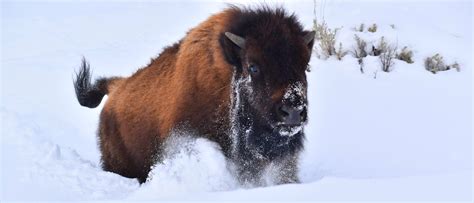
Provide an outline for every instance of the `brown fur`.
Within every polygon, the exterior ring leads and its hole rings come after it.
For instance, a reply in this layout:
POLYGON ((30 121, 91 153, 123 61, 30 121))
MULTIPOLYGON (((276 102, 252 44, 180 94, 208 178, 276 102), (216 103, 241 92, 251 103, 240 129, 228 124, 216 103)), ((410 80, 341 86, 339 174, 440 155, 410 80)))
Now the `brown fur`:
MULTIPOLYGON (((246 78, 249 74, 243 66, 249 61, 230 41, 223 38, 223 33, 229 31, 239 34, 255 29, 259 32, 267 32, 272 29, 282 35, 272 36, 274 33, 266 33, 267 37, 259 35, 250 38, 247 53, 254 59, 261 58, 261 64, 269 63, 266 67, 268 72, 266 83, 262 80, 261 84, 274 84, 270 94, 260 94, 261 97, 269 97, 273 106, 265 105, 268 100, 264 98, 254 101, 264 101, 259 104, 265 116, 254 121, 266 120, 268 111, 274 117, 274 107, 280 105, 285 90, 291 82, 302 81, 306 84, 305 68, 309 60, 312 43, 304 45, 302 37, 305 33, 292 15, 288 17, 282 10, 271 11, 265 7, 261 11, 265 17, 259 18, 259 12, 249 12, 244 18, 240 9, 232 7, 209 18, 188 32, 181 41, 167 48, 147 66, 139 70, 129 78, 120 78, 98 79, 94 86, 90 82, 90 74, 88 64, 83 60, 83 67, 74 82, 77 96, 81 105, 93 108, 97 106, 104 95, 109 95, 100 116, 99 139, 103 168, 127 177, 138 178, 140 182, 146 181, 151 166, 162 158, 163 143, 173 130, 182 126, 189 127, 199 135, 218 143, 227 157, 231 157, 232 145, 229 129, 231 129, 230 115, 232 88, 231 82, 239 72, 246 78), (254 19, 266 26, 253 28, 244 25, 254 19)), ((302 147, 303 132, 291 138, 276 137, 274 142, 267 142, 260 137, 251 137, 258 145, 267 149, 277 143, 285 141, 290 143, 271 152, 273 157, 283 157, 284 167, 289 171, 284 182, 296 181, 296 161, 298 153, 302 147)), ((238 147, 246 159, 242 163, 253 163, 254 155, 241 142, 238 147)), ((266 134, 268 130, 265 123, 258 123, 264 127, 254 129, 255 133, 266 134)), ((244 168, 242 174, 253 170, 244 168)), ((243 114, 239 121, 246 122, 243 114)), ((270 163, 271 159, 257 162, 270 163)), ((300 102, 305 102, 304 97, 300 102)))
POLYGON ((110 91, 109 96, 100 117, 100 128, 99 133, 103 164, 105 169, 130 177, 138 177, 141 182, 145 181, 148 173, 162 142, 179 123, 188 122, 201 134, 206 136, 210 139, 228 146, 228 140, 221 140, 218 133, 211 133, 218 129, 224 130, 229 126, 222 126, 223 122, 214 122, 215 118, 226 119, 230 100, 230 85, 232 68, 225 60, 220 49, 218 40, 230 15, 230 12, 223 12, 212 17, 195 28, 191 30, 181 42, 165 49, 161 55, 150 64, 116 86, 110 91))

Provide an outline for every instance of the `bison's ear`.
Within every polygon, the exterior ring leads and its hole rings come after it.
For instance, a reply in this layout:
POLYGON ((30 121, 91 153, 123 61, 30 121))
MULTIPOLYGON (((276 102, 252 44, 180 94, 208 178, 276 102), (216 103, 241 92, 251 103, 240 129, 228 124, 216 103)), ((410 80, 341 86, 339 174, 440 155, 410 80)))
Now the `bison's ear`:
POLYGON ((240 54, 242 50, 242 49, 245 45, 245 39, 239 36, 229 32, 224 32, 226 33, 222 33, 219 39, 220 44, 224 55, 226 60, 232 65, 238 67, 242 66, 241 65, 241 59, 240 54))
POLYGON ((315 31, 305 31, 303 35, 303 39, 304 43, 306 43, 309 49, 312 50, 313 44, 314 46, 315 36, 315 31))

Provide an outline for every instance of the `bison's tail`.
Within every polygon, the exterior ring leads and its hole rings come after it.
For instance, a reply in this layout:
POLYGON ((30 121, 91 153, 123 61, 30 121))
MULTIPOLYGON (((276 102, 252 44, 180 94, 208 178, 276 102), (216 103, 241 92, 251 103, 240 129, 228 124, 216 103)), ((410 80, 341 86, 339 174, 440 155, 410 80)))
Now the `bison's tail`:
POLYGON ((80 104, 85 107, 94 108, 98 106, 105 95, 113 91, 113 89, 119 85, 124 79, 119 77, 103 78, 99 78, 93 83, 91 83, 91 74, 90 67, 87 61, 83 58, 82 62, 81 67, 74 80, 73 80, 76 96, 80 104))

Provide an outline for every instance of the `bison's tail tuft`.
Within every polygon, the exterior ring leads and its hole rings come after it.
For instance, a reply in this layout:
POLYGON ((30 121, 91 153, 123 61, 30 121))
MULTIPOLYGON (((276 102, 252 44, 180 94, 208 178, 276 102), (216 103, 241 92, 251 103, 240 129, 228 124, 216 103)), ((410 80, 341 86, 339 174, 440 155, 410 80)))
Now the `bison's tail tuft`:
POLYGON ((110 88, 109 85, 123 79, 117 77, 109 78, 101 78, 97 79, 94 83, 91 83, 91 75, 90 66, 88 62, 83 57, 81 66, 79 72, 76 73, 76 76, 73 82, 77 99, 80 104, 81 105, 86 107, 93 108, 97 107, 100 103, 104 95, 108 94, 110 88))

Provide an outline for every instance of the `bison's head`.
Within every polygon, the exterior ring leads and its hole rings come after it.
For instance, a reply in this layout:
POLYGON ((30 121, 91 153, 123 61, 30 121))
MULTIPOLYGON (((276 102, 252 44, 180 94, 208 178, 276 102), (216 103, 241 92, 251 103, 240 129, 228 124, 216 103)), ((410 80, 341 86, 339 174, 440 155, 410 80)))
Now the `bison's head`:
POLYGON ((267 8, 255 11, 239 11, 236 23, 232 25, 227 32, 222 33, 221 44, 227 61, 235 67, 234 83, 235 95, 234 100, 239 104, 234 108, 239 108, 239 121, 247 133, 245 141, 246 145, 253 147, 261 154, 269 158, 279 156, 285 149, 290 150, 293 141, 301 142, 303 127, 307 120, 307 87, 306 72, 309 62, 314 39, 314 31, 304 31, 293 15, 289 16, 281 9, 271 10, 267 8))

